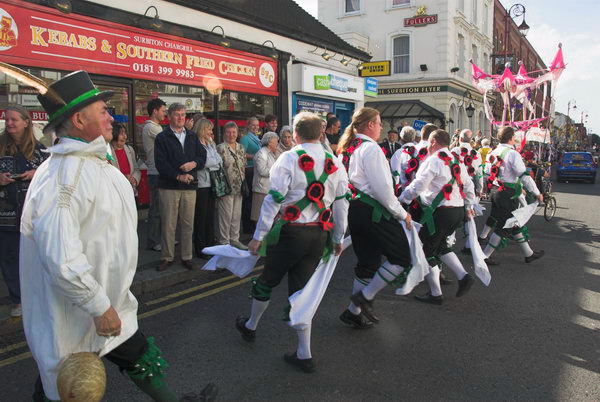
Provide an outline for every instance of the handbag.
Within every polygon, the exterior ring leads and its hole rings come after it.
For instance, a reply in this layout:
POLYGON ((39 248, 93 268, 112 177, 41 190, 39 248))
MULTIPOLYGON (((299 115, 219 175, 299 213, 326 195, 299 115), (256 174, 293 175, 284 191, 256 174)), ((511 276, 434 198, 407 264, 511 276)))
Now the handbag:
POLYGON ((209 173, 212 193, 215 198, 220 198, 229 195, 231 192, 231 187, 228 180, 222 165, 219 165, 219 170, 209 170, 209 173))

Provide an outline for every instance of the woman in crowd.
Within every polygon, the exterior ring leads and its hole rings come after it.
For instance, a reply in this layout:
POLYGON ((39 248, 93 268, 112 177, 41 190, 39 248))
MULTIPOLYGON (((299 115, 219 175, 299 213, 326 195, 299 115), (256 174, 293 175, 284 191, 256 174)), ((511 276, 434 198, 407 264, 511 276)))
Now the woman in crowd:
POLYGON ((37 169, 49 155, 42 152, 43 146, 37 142, 34 136, 32 121, 28 111, 23 107, 16 105, 6 107, 5 116, 6 125, 0 136, 0 266, 5 281, 7 285, 12 306, 10 313, 11 317, 21 317, 21 308, 19 270, 20 218, 28 187, 37 169))
POLYGON ((254 160, 253 195, 252 201, 251 220, 255 222, 258 221, 263 201, 270 189, 270 170, 278 156, 277 152, 279 140, 278 134, 272 132, 266 132, 261 139, 262 147, 255 155, 254 160))
MULTIPOLYGON (((246 153, 245 174, 245 178, 248 188, 252 188, 254 170, 253 161, 254 156, 261 147, 260 135, 261 133, 259 121, 257 117, 249 117, 246 123, 246 133, 239 141, 246 153)), ((243 196, 242 205, 242 221, 243 231, 250 234, 254 232, 254 222, 252 222, 250 215, 251 215, 252 197, 250 193, 249 195, 243 196)))
POLYGON ((141 177, 141 173, 138 167, 135 152, 131 146, 126 144, 127 135, 125 126, 121 123, 113 122, 112 140, 110 144, 112 157, 111 164, 119 169, 132 185, 134 191, 137 195, 137 189, 141 177))
POLYGON ((205 259, 210 258, 202 253, 202 249, 214 245, 215 237, 214 225, 215 207, 215 199, 212 193, 211 187, 210 170, 218 170, 223 161, 217 150, 213 140, 213 126, 212 122, 206 119, 200 119, 195 121, 193 129, 199 139, 202 146, 206 149, 207 155, 206 163, 204 168, 197 171, 198 186, 195 207, 193 240, 197 257, 205 259))
POLYGON ((235 122, 229 121, 224 126, 224 142, 217 146, 217 150, 223 161, 225 173, 231 188, 231 193, 218 199, 217 204, 219 228, 219 233, 218 238, 219 244, 228 244, 244 250, 248 248, 239 241, 242 206, 242 183, 245 179, 245 174, 246 152, 241 144, 236 142, 238 134, 238 127, 235 122))
POLYGON ((280 140, 278 144, 276 153, 278 157, 283 153, 292 149, 296 145, 293 139, 293 130, 292 126, 286 125, 288 126, 283 126, 280 132, 280 140))

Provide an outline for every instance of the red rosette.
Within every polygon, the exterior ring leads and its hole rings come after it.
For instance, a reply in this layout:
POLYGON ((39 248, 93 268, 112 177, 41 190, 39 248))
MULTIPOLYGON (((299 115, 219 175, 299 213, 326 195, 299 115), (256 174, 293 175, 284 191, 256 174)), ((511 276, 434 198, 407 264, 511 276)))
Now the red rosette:
POLYGON ((506 187, 505 187, 503 182, 502 181, 498 181, 498 188, 499 186, 498 190, 500 191, 504 191, 506 187))
POLYGON ((346 153, 344 153, 342 159, 342 163, 348 170, 350 160, 349 155, 346 153))
POLYGON ((438 153, 438 157, 442 160, 443 160, 446 165, 448 165, 451 159, 451 157, 446 153, 442 151, 438 153))
POLYGON ((428 153, 428 149, 424 147, 425 148, 421 148, 418 152, 418 157, 421 161, 422 160, 426 157, 428 153))
POLYGON ((419 166, 419 162, 418 158, 411 158, 408 162, 408 169, 407 167, 406 173, 409 173, 416 170, 419 166))
POLYGON ((494 163, 495 159, 495 156, 494 155, 490 155, 489 157, 489 161, 490 163, 494 163))
POLYGON ((464 188, 464 187, 461 183, 459 186, 459 192, 462 199, 466 198, 466 196, 463 190, 464 188))
POLYGON ((447 184, 443 186, 441 190, 443 195, 446 200, 450 200, 450 196, 453 190, 453 188, 451 184, 447 184))
POLYGON ((475 168, 471 166, 470 165, 467 169, 467 173, 468 171, 469 176, 473 176, 475 173, 475 168))
POLYGON ((478 156, 478 152, 475 150, 471 150, 470 153, 471 157, 472 155, 473 160, 477 160, 478 156))
POLYGON ((356 145, 355 146, 357 149, 363 142, 364 141, 360 138, 356 138, 354 142, 355 142, 356 145))
POLYGON ((352 155, 356 149, 356 147, 355 146, 351 146, 347 148, 345 152, 349 155, 352 155))
POLYGON ((471 166, 473 162, 473 157, 469 155, 465 155, 463 159, 463 163, 468 166, 471 166))
POLYGON ((487 186, 488 190, 491 190, 493 186, 494 182, 494 178, 492 177, 490 177, 487 181, 487 186))
POLYGON ((301 169, 302 170, 306 172, 313 170, 315 163, 312 157, 311 157, 307 154, 301 154, 299 158, 298 162, 301 169))
POLYGON ((301 211, 297 206, 293 205, 288 205, 284 210, 282 218, 286 221, 291 222, 295 221, 299 219, 301 215, 301 211))
POLYGON ((413 146, 409 146, 405 148, 404 147, 403 152, 406 153, 411 156, 414 156, 415 151, 415 147, 413 146))
POLYGON ((319 221, 324 231, 329 231, 333 228, 332 215, 332 210, 328 208, 321 211, 321 212, 319 216, 319 221))
POLYGON ((330 175, 336 172, 338 169, 333 160, 334 159, 327 158, 325 162, 325 167, 324 169, 327 174, 330 175))
POLYGON ((468 153, 468 149, 464 147, 461 147, 460 150, 460 155, 463 156, 467 155, 468 153))
POLYGON ((419 207, 419 205, 417 201, 415 200, 413 200, 410 205, 409 208, 413 210, 417 210, 419 207))
POLYGON ((495 165, 493 166, 492 166, 490 170, 491 174, 491 175, 496 176, 499 174, 499 167, 495 165))
POLYGON ((321 210, 323 207, 322 200, 324 196, 325 189, 323 184, 317 181, 315 181, 309 185, 306 191, 306 197, 317 205, 321 210))
POLYGON ((452 173, 455 178, 459 178, 461 173, 461 169, 459 164, 453 164, 451 168, 452 173))
POLYGON ((503 163, 503 159, 499 156, 497 156, 496 160, 498 165, 504 164, 503 163))
POLYGON ((395 184, 394 189, 394 193, 396 197, 399 197, 401 193, 401 187, 399 183, 397 184, 395 184))

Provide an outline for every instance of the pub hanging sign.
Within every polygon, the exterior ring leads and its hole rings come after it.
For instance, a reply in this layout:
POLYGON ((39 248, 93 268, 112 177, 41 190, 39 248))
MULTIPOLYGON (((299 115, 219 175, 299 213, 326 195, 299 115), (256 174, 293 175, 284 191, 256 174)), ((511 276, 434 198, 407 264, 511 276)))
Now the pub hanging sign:
POLYGON ((417 27, 424 26, 430 24, 434 24, 438 22, 438 14, 431 15, 427 15, 427 10, 426 6, 422 6, 417 9, 417 13, 414 17, 406 18, 404 20, 404 27, 417 27))

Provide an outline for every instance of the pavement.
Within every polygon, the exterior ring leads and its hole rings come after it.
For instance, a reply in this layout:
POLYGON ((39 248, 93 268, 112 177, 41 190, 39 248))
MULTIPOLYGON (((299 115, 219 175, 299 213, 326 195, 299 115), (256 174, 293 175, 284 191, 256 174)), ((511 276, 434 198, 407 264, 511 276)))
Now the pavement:
MULTIPOLYGON (((547 223, 539 211, 529 223, 532 248, 546 250, 544 258, 526 265, 518 245, 512 244, 494 255, 502 264, 490 268, 492 278, 489 288, 477 281, 466 296, 455 298, 456 282, 444 287, 444 305, 438 306, 419 303, 413 296, 396 296, 390 286, 375 299, 375 310, 381 321, 375 328, 363 332, 344 326, 337 318, 349 303, 355 258, 351 248, 344 253, 313 322, 312 351, 317 367, 315 374, 305 374, 285 363, 281 357, 296 348, 296 335, 281 319, 288 297, 285 281, 274 289, 270 304, 259 325, 255 344, 244 342, 234 327, 235 316, 249 314, 249 277, 241 279, 227 274, 215 274, 142 294, 139 298, 139 326, 144 334, 154 337, 169 365, 166 380, 179 393, 201 390, 209 380, 220 387, 219 401, 552 401, 600 401, 600 241, 600 184, 567 183, 554 186, 558 207, 556 217, 547 223)), ((5 336, 0 335, 0 401, 28 400, 37 375, 35 364, 21 335, 5 336)), ((113 365, 105 361, 108 379, 105 401, 144 401, 149 400, 113 365)), ((472 272, 470 257, 459 254, 466 268, 472 272)), ((426 292, 426 285, 421 284, 414 293, 426 292)), ((462 249, 462 237, 458 236, 456 250, 462 249)))
MULTIPOLYGON (((214 276, 213 272, 201 271, 201 267, 208 261, 194 257, 193 262, 198 268, 190 271, 179 264, 179 246, 175 246, 176 250, 175 263, 165 271, 159 272, 155 270, 160 262, 161 253, 146 249, 147 234, 146 225, 147 210, 139 210, 138 215, 138 233, 139 241, 138 268, 131 287, 132 293, 137 297, 160 289, 195 280, 208 281, 214 276)), ((21 319, 11 319, 9 315, 11 307, 7 287, 1 274, 0 277, 0 334, 22 331, 21 319)), ((251 235, 243 234, 240 239, 246 244, 250 241, 251 235)))

